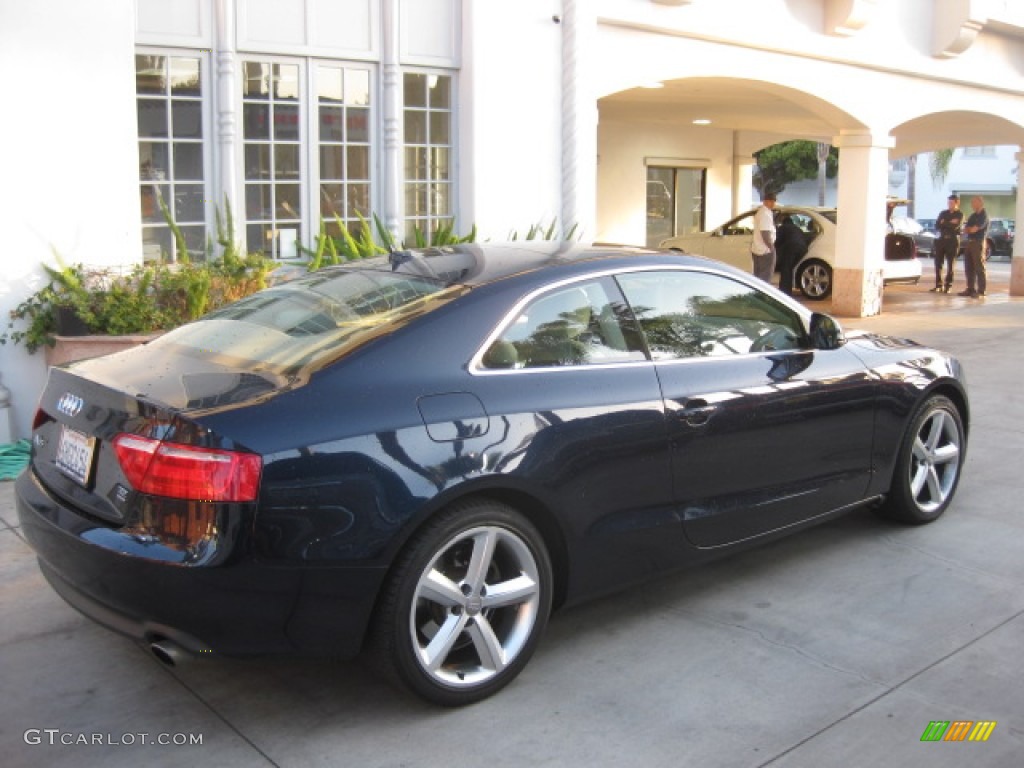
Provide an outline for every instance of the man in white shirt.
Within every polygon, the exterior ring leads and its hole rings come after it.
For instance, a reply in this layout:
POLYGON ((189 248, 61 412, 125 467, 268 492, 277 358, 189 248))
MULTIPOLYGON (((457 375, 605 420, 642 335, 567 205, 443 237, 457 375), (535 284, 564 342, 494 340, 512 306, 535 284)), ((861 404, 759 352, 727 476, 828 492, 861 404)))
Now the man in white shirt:
POLYGON ((772 283, 775 267, 776 254, 775 245, 776 229, 774 219, 774 210, 776 203, 776 194, 769 192, 764 195, 762 204, 755 212, 753 226, 754 230, 751 246, 751 252, 753 264, 753 274, 768 283, 772 283))

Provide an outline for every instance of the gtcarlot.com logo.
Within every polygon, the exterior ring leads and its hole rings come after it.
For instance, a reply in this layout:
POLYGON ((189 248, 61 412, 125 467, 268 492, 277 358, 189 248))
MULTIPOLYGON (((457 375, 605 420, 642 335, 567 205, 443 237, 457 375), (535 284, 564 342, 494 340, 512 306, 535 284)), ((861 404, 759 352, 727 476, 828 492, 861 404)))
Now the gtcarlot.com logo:
POLYGON ((23 733, 23 741, 28 745, 99 746, 128 746, 143 745, 176 746, 203 746, 203 734, 179 733, 156 733, 142 732, 121 734, 72 732, 49 728, 30 728, 23 733))
POLYGON ((923 742, 935 742, 939 741, 954 742, 961 742, 965 741, 982 742, 987 741, 997 725, 996 721, 931 721, 926 728, 920 739, 923 742))

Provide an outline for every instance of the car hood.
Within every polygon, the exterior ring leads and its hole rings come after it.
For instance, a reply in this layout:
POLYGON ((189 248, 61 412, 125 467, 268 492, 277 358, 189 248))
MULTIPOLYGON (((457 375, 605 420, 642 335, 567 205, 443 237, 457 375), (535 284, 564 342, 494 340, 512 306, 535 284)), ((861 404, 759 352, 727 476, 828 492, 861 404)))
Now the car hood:
POLYGON ((914 341, 906 338, 889 336, 859 329, 851 329, 844 332, 848 344, 865 349, 876 350, 900 350, 922 346, 914 341))

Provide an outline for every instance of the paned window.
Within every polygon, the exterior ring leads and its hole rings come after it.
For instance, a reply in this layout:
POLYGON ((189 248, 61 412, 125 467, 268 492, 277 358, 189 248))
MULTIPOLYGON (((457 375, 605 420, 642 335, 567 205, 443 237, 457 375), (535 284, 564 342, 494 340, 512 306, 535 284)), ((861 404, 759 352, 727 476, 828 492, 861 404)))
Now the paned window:
POLYGON ((370 71, 365 69, 349 68, 323 64, 316 68, 317 117, 319 161, 319 212, 330 235, 339 236, 339 221, 354 234, 358 234, 359 216, 369 220, 372 214, 371 179, 371 150, 370 71))
POLYGON ((201 55, 170 55, 141 53, 135 56, 139 155, 139 175, 142 227, 143 253, 147 261, 175 261, 182 257, 163 210, 164 206, 182 233, 192 259, 202 259, 205 253, 206 204, 203 99, 203 59, 201 55))
POLYGON ((427 238, 440 227, 450 225, 454 215, 452 159, 453 138, 452 133, 452 77, 432 74, 405 73, 403 83, 404 113, 404 187, 405 241, 413 245, 417 231, 427 238))
POLYGON ((300 240, 303 215, 302 192, 302 91, 300 87, 300 68, 298 64, 246 61, 243 65, 243 129, 246 241, 248 250, 276 258, 293 258, 298 255, 297 245, 300 240))

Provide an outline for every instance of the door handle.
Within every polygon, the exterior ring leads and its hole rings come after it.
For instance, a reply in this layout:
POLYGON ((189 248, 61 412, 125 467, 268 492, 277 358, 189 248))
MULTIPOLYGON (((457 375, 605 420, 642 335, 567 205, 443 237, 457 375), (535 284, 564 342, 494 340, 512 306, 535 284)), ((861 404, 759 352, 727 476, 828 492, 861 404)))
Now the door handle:
POLYGON ((718 406, 709 404, 706 400, 700 399, 693 399, 685 402, 683 406, 677 413, 677 417, 689 426, 694 427, 700 427, 707 424, 716 410, 718 406))

